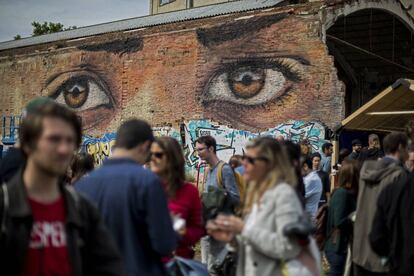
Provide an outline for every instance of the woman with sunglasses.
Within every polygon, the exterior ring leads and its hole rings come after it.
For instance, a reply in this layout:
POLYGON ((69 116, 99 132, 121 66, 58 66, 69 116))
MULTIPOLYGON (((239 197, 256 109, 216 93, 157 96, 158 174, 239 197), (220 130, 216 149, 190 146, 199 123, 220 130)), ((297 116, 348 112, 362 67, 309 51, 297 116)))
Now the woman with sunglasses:
POLYGON ((205 232, 203 227, 201 202, 197 188, 193 184, 185 182, 185 161, 182 150, 178 142, 174 138, 168 137, 160 137, 155 140, 151 147, 151 159, 150 164, 151 170, 161 178, 168 200, 168 207, 174 219, 174 228, 181 237, 179 244, 176 250, 175 255, 186 258, 193 258, 194 254, 193 246, 198 242, 205 232))
POLYGON ((238 253, 239 257, 237 269, 237 276, 259 276, 284 275, 285 269, 289 270, 290 275, 319 275, 320 269, 320 258, 315 242, 306 235, 300 240, 297 235, 291 235, 287 233, 288 227, 296 224, 302 220, 304 211, 293 186, 297 181, 293 167, 291 166, 285 153, 285 149, 274 139, 269 137, 260 137, 247 146, 243 164, 245 168, 244 177, 248 184, 243 210, 243 219, 235 216, 220 215, 213 221, 209 221, 207 225, 207 232, 216 239, 227 243, 236 238, 238 242, 238 253), (297 271, 293 272, 296 263, 297 271), (292 260, 298 261, 293 264, 292 260))

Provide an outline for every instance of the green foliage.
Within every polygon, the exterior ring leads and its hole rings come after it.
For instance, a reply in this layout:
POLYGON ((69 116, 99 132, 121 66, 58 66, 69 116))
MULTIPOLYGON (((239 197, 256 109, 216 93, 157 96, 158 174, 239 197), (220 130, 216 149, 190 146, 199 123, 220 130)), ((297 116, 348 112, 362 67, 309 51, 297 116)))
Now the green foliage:
POLYGON ((32 22, 33 29, 32 36, 37 36, 47 34, 64 31, 67 30, 75 29, 78 27, 74 26, 71 26, 67 28, 64 28, 64 25, 60 23, 46 22, 41 23, 39 22, 33 21, 35 22, 32 22))
MULTIPOLYGON (((33 26, 32 36, 37 36, 47 34, 64 31, 69 30, 77 29, 77 26, 70 26, 65 28, 63 24, 59 23, 48 22, 44 22, 42 23, 34 21, 30 24, 33 26)), ((16 34, 18 35, 14 36, 14 40, 18 40, 22 38, 20 34, 16 34)))

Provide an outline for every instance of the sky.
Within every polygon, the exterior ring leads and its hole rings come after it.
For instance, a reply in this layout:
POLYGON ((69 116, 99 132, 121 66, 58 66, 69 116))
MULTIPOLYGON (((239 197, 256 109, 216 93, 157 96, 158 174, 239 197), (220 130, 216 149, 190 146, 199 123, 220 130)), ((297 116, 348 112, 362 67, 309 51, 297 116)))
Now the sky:
POLYGON ((31 22, 35 21, 42 22, 60 22, 66 27, 71 26, 75 26, 79 27, 129 18, 147 15, 149 14, 149 0, 0 0, 0 41, 5 41, 12 40, 15 35, 19 34, 23 37, 27 37, 31 36, 32 30, 31 22))

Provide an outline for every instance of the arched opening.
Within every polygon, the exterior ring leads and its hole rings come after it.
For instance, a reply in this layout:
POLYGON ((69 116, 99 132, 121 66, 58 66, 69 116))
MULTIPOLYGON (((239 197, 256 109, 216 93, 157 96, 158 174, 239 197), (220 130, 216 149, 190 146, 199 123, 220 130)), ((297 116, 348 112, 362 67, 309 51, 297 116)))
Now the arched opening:
POLYGON ((374 97, 384 89, 400 78, 407 78, 414 79, 414 38, 413 31, 397 16, 385 10, 370 8, 357 11, 347 15, 339 17, 335 22, 326 32, 326 41, 330 54, 334 57, 335 65, 338 70, 338 77, 346 84, 345 111, 347 116, 374 97))

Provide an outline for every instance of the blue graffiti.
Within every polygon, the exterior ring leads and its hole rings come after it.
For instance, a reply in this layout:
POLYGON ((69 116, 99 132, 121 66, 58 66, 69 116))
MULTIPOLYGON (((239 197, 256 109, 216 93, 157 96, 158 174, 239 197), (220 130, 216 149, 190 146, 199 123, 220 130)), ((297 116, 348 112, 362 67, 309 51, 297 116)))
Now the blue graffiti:
POLYGON ((5 145, 13 145, 17 142, 18 136, 18 131, 21 119, 20 115, 15 116, 13 115, 2 115, 2 143, 5 145))

